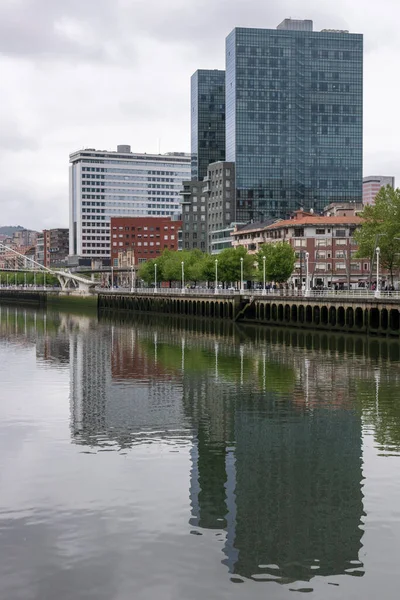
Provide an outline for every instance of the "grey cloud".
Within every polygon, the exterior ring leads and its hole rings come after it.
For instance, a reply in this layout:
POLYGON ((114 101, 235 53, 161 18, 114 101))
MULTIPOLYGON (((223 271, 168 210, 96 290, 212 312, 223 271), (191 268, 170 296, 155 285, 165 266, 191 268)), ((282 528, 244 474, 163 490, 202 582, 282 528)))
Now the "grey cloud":
POLYGON ((118 39, 119 27, 119 21, 116 3, 105 0, 21 0, 15 3, 0 3, 0 53, 19 57, 32 58, 40 57, 50 59, 65 57, 85 59, 107 59, 112 51, 112 45, 109 40, 113 38, 118 39))

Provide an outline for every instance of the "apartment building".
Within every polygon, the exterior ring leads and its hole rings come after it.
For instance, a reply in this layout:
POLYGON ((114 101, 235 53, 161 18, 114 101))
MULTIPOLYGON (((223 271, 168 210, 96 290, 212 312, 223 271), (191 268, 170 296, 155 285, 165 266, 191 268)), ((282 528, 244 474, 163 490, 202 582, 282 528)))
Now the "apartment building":
POLYGON ((256 253, 260 248, 261 244, 283 241, 290 243, 294 249, 296 254, 295 268, 291 278, 291 283, 298 286, 305 282, 306 270, 306 253, 308 253, 309 274, 311 285, 329 287, 338 285, 355 286, 363 286, 368 282, 370 274, 370 263, 369 259, 356 258, 357 244, 354 238, 354 233, 361 224, 363 220, 349 208, 343 216, 319 216, 300 210, 295 213, 293 219, 276 221, 271 224, 252 224, 235 230, 233 234, 233 246, 244 245, 250 253, 256 253))

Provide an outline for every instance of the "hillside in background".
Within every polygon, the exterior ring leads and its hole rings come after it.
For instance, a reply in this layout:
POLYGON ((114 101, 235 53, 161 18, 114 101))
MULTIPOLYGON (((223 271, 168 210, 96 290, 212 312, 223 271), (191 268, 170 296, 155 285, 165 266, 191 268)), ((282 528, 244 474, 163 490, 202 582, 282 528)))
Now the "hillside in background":
POLYGON ((22 226, 1 226, 0 229, 0 235, 6 236, 10 236, 13 235, 14 232, 20 231, 26 229, 22 226))

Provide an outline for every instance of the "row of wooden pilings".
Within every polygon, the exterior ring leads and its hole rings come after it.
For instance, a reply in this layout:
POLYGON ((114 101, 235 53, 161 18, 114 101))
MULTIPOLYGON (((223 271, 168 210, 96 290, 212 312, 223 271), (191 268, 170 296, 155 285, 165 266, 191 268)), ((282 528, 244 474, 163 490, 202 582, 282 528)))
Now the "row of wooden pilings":
POLYGON ((231 320, 235 320, 238 312, 241 306, 246 304, 246 301, 241 301, 239 297, 232 296, 219 298, 207 297, 194 297, 174 295, 140 295, 100 294, 98 304, 99 309, 110 309, 169 314, 176 314, 199 317, 221 318, 231 320))
POLYGON ((233 295, 222 297, 202 296, 158 295, 122 294, 105 293, 99 295, 98 306, 100 310, 120 310, 124 311, 169 314, 222 319, 302 328, 367 333, 399 337, 400 333, 400 322, 399 303, 395 301, 378 301, 370 299, 351 300, 333 299, 317 299, 273 297, 269 298, 233 295))
POLYGON ((300 300, 294 301, 268 301, 258 300, 248 305, 244 311, 243 320, 262 323, 328 330, 371 333, 383 335, 400 336, 400 320, 399 305, 395 303, 391 304, 362 301, 358 302, 334 300, 327 302, 300 300))

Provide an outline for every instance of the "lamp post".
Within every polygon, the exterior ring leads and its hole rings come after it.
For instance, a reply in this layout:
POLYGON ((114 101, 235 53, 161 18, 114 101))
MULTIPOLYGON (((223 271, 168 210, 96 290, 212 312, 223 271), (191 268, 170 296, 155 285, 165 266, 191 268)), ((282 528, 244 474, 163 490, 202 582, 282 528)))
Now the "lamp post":
POLYGON ((309 294, 309 253, 307 252, 305 252, 306 270, 306 277, 305 292, 305 296, 308 296, 309 294))
POLYGON ((44 289, 46 289, 46 271, 44 271, 44 289))
POLYGON ((266 257, 264 254, 263 259, 263 295, 267 294, 266 293, 266 257))
POLYGON ((379 267, 380 253, 380 249, 378 246, 376 249, 376 282, 375 297, 380 297, 379 282, 379 267))
POLYGON ((34 271, 34 288, 36 291, 36 271, 34 271))
POLYGON ((218 259, 215 259, 215 294, 219 293, 218 292, 218 259))
POLYGON ((243 257, 240 258, 241 270, 241 285, 240 290, 242 294, 244 290, 243 273, 243 257))
POLYGON ((134 268, 132 264, 131 266, 131 293, 133 292, 134 288, 134 268))
POLYGON ((375 257, 379 240, 382 237, 387 236, 387 233, 377 233, 375 237, 374 251, 373 254, 372 261, 370 265, 369 280, 369 289, 371 289, 372 277, 374 262, 375 257))
POLYGON ((158 292, 157 291, 157 265, 155 262, 154 267, 154 293, 158 292))
POLYGON ((113 267, 111 267, 111 289, 114 289, 114 280, 113 271, 113 267))
POLYGON ((25 271, 24 273, 24 287, 26 290, 27 286, 27 275, 25 271))
POLYGON ((184 287, 185 283, 184 280, 184 261, 181 262, 182 274, 182 293, 184 293, 184 287))

